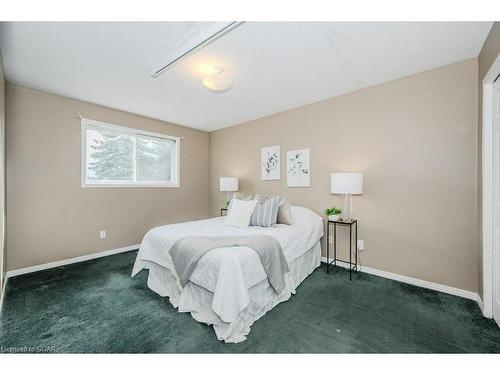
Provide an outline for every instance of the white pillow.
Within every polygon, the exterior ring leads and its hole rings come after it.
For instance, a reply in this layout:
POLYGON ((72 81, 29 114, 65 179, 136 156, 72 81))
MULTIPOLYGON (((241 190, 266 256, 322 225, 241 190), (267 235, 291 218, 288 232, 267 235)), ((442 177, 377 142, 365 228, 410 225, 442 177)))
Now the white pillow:
POLYGON ((256 200, 248 200, 232 199, 231 211, 230 209, 227 214, 225 223, 227 226, 231 226, 243 229, 248 227, 249 223, 257 202, 256 200))
MULTIPOLYGON (((232 201, 236 199, 243 200, 247 200, 247 201, 252 199, 252 195, 247 195, 238 192, 234 194, 227 208, 227 212, 231 211, 232 201)), ((257 198, 258 197, 254 198, 257 199, 257 198)))

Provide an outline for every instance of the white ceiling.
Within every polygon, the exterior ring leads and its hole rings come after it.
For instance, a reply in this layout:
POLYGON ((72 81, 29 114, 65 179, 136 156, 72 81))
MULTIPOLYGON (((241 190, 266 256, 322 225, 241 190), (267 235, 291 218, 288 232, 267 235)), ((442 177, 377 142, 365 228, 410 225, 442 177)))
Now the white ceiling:
POLYGON ((150 77, 151 70, 170 52, 195 32, 210 23, 176 22, 152 23, 2 23, 0 27, 0 42, 7 79, 13 83, 79 99, 203 130, 215 130, 394 79, 477 56, 491 27, 491 22, 360 23, 340 22, 325 23, 263 22, 246 23, 178 64, 156 79, 150 77), (212 93, 202 86, 198 66, 208 63, 223 66, 234 78, 233 89, 223 94, 212 93))

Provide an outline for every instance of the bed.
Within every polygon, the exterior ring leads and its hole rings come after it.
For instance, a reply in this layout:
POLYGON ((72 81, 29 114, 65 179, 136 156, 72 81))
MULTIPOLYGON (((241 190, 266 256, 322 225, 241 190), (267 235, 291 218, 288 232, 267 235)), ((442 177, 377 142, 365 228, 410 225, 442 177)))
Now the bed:
POLYGON ((230 343, 237 343, 245 340, 252 324, 279 303, 288 300, 302 281, 320 265, 321 257, 321 249, 320 240, 323 235, 323 222, 321 217, 307 208, 292 205, 291 210, 294 221, 292 225, 277 224, 268 228, 253 226, 243 229, 225 226, 225 217, 161 226, 151 229, 145 236, 141 244, 132 272, 132 277, 144 268, 148 270, 148 287, 161 296, 169 298, 171 304, 181 312, 189 312, 196 320, 213 326, 218 339, 230 343), (214 248, 202 257, 185 285, 181 286, 173 273, 173 265, 167 253, 173 244, 181 238, 192 235, 201 236, 217 236, 266 235, 271 236, 279 242, 291 271, 285 275, 285 288, 278 295, 271 286, 260 259, 256 252, 247 246, 214 248))

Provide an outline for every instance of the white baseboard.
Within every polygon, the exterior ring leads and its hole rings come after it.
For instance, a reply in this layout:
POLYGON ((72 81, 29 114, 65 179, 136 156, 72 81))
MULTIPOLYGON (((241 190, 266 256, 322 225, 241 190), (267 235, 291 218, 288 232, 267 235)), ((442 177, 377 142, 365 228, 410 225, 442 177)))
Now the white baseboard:
POLYGON ((94 253, 87 255, 71 258, 53 262, 42 264, 24 268, 8 271, 7 270, 6 277, 6 283, 8 278, 25 274, 39 271, 57 267, 62 266, 94 259, 138 249, 141 245, 132 245, 130 246, 94 253))
MULTIPOLYGON (((413 285, 420 287, 438 291, 473 300, 477 302, 482 312, 482 301, 478 294, 474 292, 436 283, 423 280, 407 276, 397 274, 365 266, 358 266, 359 271, 382 277, 413 285)), ((338 260, 336 264, 345 268, 349 268, 349 264, 338 260)), ((322 262, 327 263, 326 257, 321 257, 322 262)))
POLYGON ((6 290, 6 286, 8 278, 6 274, 2 288, 2 290, 0 292, 1 293, 0 298, 0 315, 1 315, 3 307, 3 303, 5 295, 6 290))
POLYGON ((479 295, 477 295, 477 303, 480 309, 483 314, 484 317, 484 305, 483 301, 479 295))

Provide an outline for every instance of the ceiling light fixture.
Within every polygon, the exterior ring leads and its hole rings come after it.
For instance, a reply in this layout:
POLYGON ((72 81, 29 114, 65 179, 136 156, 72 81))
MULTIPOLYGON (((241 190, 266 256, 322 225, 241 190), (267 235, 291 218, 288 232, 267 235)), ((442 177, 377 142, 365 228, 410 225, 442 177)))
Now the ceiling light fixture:
POLYGON ((210 27, 203 29, 192 38, 184 43, 175 51, 164 59, 157 67, 152 70, 151 74, 152 78, 156 78, 178 62, 216 40, 234 29, 245 22, 241 22, 234 21, 232 22, 214 22, 210 27))
POLYGON ((202 82, 205 87, 211 91, 217 93, 221 93, 229 91, 233 87, 233 82, 232 78, 223 68, 219 67, 214 67, 213 69, 214 73, 207 75, 202 78, 202 82))
POLYGON ((222 68, 220 66, 212 64, 202 64, 196 67, 196 69, 197 73, 202 76, 206 76, 216 74, 220 72, 222 68))

